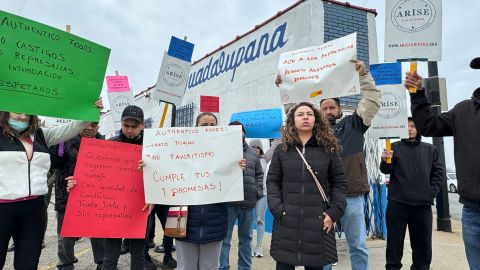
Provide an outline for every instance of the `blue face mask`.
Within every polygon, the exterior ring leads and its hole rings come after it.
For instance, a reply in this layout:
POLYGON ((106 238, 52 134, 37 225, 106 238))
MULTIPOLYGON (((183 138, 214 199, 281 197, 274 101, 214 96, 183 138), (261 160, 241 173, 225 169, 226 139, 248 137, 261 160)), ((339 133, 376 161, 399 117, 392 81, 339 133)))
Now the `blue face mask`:
POLYGON ((30 123, 26 122, 23 122, 12 119, 8 119, 8 122, 9 126, 16 130, 16 131, 20 133, 24 131, 29 128, 30 123))

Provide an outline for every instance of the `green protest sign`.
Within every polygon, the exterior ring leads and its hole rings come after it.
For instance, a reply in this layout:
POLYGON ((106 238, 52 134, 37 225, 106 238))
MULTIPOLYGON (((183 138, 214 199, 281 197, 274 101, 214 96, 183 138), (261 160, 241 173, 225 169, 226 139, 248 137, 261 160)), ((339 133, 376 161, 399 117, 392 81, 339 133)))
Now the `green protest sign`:
POLYGON ((108 61, 110 49, 71 34, 37 22, 5 12, 0 11, 0 111, 6 111, 81 120, 98 121, 100 112, 93 105, 100 95, 108 61))

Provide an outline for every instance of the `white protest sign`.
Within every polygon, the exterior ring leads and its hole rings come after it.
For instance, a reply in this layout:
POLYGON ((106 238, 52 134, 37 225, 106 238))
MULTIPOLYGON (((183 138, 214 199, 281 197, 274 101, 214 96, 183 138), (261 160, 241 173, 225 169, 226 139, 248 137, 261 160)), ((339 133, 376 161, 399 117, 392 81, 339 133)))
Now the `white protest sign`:
POLYGON ((394 63, 387 63, 370 65, 370 71, 376 83, 376 87, 382 91, 382 97, 381 106, 371 123, 369 135, 374 138, 408 138, 407 117, 408 117, 406 95, 406 91, 402 84, 402 77, 401 64, 399 61, 394 63))
POLYGON ((428 61, 441 61, 442 37, 442 0, 386 0, 385 21, 385 62, 408 59, 428 59, 428 61))
POLYGON ((153 100, 161 100, 167 102, 172 103, 178 106, 181 105, 182 99, 185 92, 186 86, 191 64, 189 62, 170 56, 166 52, 164 54, 161 67, 156 86, 153 92, 153 100))
POLYGON ((398 84, 396 85, 383 85, 376 87, 382 91, 382 103, 381 107, 372 121, 369 129, 370 131, 370 136, 374 138, 408 138, 408 130, 407 126, 408 108, 406 100, 406 91, 403 85, 398 84))
POLYGON ((133 95, 130 89, 127 91, 120 91, 108 92, 108 97, 112 114, 112 116, 114 123, 114 130, 118 132, 121 128, 121 116, 123 112, 124 109, 129 105, 133 105, 134 103, 133 95))
POLYGON ((242 133, 240 126, 210 126, 212 127, 145 129, 144 134, 142 157, 145 163, 143 170, 144 178, 145 198, 147 203, 171 205, 194 205, 243 200, 243 173, 237 162, 243 158, 242 133))
POLYGON ((52 117, 40 116, 40 117, 42 121, 42 127, 48 128, 62 125, 67 124, 73 121, 74 120, 69 119, 57 118, 52 117))
POLYGON ((320 45, 283 53, 280 56, 278 69, 283 81, 280 87, 280 94, 283 103, 296 103, 309 100, 314 101, 319 101, 325 98, 339 97, 360 94, 359 77, 355 64, 350 61, 356 59, 357 52, 356 47, 356 32, 347 36, 320 45))

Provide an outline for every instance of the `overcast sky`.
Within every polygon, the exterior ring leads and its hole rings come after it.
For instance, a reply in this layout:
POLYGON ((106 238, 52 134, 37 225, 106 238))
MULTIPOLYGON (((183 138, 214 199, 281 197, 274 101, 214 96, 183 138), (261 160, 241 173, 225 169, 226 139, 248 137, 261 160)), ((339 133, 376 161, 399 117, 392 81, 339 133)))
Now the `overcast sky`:
MULTIPOLYGON (((245 32, 294 3, 294 0, 182 0, 168 1, 146 0, 139 1, 113 0, 84 0, 80 1, 62 0, 0 0, 0 9, 35 20, 60 29, 65 29, 66 24, 72 25, 72 33, 112 49, 106 75, 114 75, 115 70, 128 77, 135 94, 156 83, 163 53, 167 48, 172 35, 179 37, 187 36, 189 41, 196 44, 192 60, 198 59, 207 53, 232 40, 236 36, 245 32)), ((471 70, 468 66, 471 59, 480 56, 480 0, 465 0, 459 1, 443 0, 443 60, 439 64, 439 75, 446 78, 449 103, 450 108, 461 100, 470 98, 473 90, 480 86, 480 71, 471 70)), ((378 10, 376 19, 379 54, 379 59, 383 61, 384 25, 385 0, 353 0, 352 4, 378 10)), ((447 167, 453 167, 451 140, 447 140, 447 167)), ((426 76, 426 64, 420 64, 420 70, 426 76)))

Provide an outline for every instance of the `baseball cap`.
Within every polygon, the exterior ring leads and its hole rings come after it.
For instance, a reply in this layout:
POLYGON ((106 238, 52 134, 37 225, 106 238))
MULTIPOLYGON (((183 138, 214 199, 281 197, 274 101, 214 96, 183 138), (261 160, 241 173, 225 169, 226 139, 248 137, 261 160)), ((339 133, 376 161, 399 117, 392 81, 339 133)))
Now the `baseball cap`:
POLYGON ((470 63, 470 67, 473 69, 480 69, 480 57, 477 57, 473 59, 470 63))
POLYGON ((123 121, 128 119, 132 119, 138 121, 136 122, 143 123, 144 121, 144 115, 143 111, 140 107, 133 105, 128 105, 124 110, 122 114, 121 119, 123 121))

